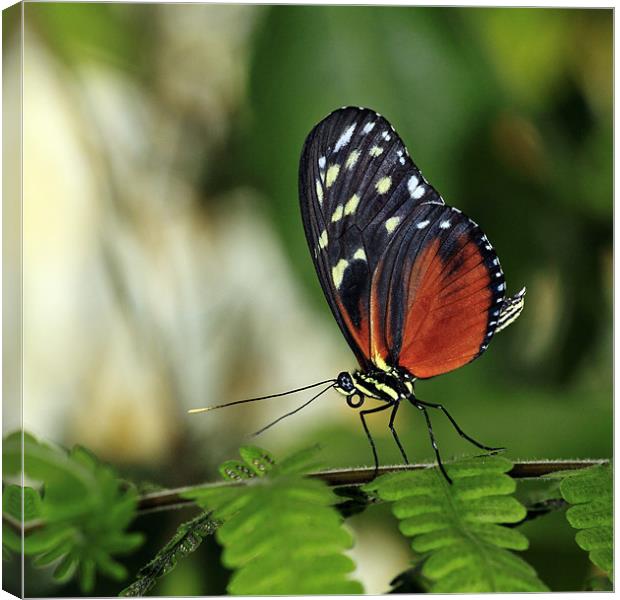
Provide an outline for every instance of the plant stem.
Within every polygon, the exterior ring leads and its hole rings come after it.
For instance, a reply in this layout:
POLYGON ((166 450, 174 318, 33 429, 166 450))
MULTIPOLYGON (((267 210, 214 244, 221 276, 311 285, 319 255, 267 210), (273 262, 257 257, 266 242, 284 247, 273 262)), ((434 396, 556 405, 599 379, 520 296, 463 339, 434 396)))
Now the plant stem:
MULTIPOLYGON (((193 504, 192 500, 182 497, 187 492, 212 487, 220 487, 224 485, 245 485, 238 483, 219 482, 195 485, 148 493, 138 497, 138 514, 175 509, 193 504)), ((533 461, 516 462, 509 474, 514 478, 535 478, 566 470, 576 470, 610 462, 606 459, 564 460, 533 461)), ((374 473, 374 468, 349 468, 345 469, 335 469, 313 473, 308 476, 321 479, 331 486, 359 486, 372 480, 374 473)), ((378 475, 388 473, 422 469, 433 467, 434 463, 419 463, 421 464, 398 465, 379 467, 378 475)), ((26 535, 45 525, 41 519, 24 523, 23 531, 26 535)), ((20 523, 7 515, 3 515, 3 523, 20 533, 22 529, 20 523)))

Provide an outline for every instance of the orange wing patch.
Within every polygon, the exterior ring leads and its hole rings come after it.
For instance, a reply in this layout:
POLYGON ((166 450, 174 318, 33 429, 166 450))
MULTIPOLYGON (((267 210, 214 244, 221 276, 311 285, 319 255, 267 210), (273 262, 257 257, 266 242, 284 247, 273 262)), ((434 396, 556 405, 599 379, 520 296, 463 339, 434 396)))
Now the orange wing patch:
POLYGON ((423 250, 411 269, 408 285, 408 306, 404 325, 402 345, 398 360, 399 365, 404 367, 417 377, 427 378, 453 370, 471 361, 479 352, 486 336, 489 311, 493 298, 490 288, 491 276, 480 251, 476 245, 464 236, 459 239, 459 249, 446 260, 441 257, 439 239, 435 241, 423 250))

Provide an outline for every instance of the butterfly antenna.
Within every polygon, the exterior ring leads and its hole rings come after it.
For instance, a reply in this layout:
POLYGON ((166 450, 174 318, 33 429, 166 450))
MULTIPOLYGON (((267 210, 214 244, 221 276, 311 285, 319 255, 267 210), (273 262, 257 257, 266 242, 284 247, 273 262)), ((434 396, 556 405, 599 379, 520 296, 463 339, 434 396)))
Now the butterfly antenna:
POLYGON ((335 380, 327 380, 330 381, 330 385, 321 391, 303 404, 297 408, 281 416, 272 422, 252 434, 250 437, 256 437, 282 420, 287 417, 297 413, 330 389, 334 387, 335 380))
POLYGON ((337 380, 333 379, 329 379, 306 386, 280 393, 259 397, 235 401, 223 404, 200 408, 196 408, 188 410, 188 414, 194 414, 206 412, 212 410, 235 405, 268 399, 285 396, 291 394, 309 389, 328 383, 333 384, 337 380))

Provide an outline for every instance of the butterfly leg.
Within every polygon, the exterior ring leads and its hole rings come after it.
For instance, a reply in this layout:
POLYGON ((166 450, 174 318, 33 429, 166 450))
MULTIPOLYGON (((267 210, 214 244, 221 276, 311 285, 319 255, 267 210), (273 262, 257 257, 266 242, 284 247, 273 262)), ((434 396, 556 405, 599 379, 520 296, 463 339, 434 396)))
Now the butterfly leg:
POLYGON ((376 446, 368 428, 365 417, 366 415, 387 410, 393 403, 388 403, 371 409, 361 410, 359 413, 364 430, 369 441, 372 449, 374 461, 375 468, 374 469, 373 479, 377 477, 379 466, 378 455, 376 450, 376 446))
POLYGON ((440 410, 444 413, 460 436, 467 440, 478 448, 493 452, 504 450, 506 449, 502 447, 490 447, 480 443, 468 435, 462 430, 447 410, 442 404, 422 401, 416 398, 416 402, 421 405, 427 407, 435 408, 440 410))
POLYGON ((395 419, 400 403, 399 401, 394 403, 391 414, 389 424, 389 428, 399 449, 404 460, 405 464, 409 464, 409 460, 397 434, 394 424, 395 419))
POLYGON ((448 483, 452 484, 452 480, 448 475, 444 467, 442 462, 437 444, 434 435, 430 418, 427 411, 426 406, 421 403, 416 399, 412 397, 408 398, 412 404, 417 408, 423 412, 426 421, 431 443, 435 453, 438 465, 443 475, 448 483))

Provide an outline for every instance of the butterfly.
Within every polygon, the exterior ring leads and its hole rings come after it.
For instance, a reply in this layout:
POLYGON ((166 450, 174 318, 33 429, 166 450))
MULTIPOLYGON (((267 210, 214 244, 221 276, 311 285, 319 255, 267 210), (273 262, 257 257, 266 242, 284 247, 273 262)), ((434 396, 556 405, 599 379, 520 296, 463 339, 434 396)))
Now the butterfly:
POLYGON ((303 146, 299 171, 299 192, 302 220, 313 263, 331 311, 361 368, 339 374, 332 386, 343 395, 351 408, 361 408, 366 398, 381 401, 376 407, 359 410, 361 422, 372 449, 376 473, 379 465, 377 451, 365 418, 370 414, 390 410, 389 428, 405 462, 409 462, 394 423, 401 402, 408 402, 423 413, 439 468, 449 482, 431 426, 428 408, 442 410, 460 435, 484 451, 500 450, 478 442, 464 432, 443 405, 419 400, 414 391, 415 381, 447 373, 477 359, 488 347, 493 336, 516 320, 524 308, 525 288, 508 298, 504 275, 495 251, 480 227, 458 209, 447 205, 439 193, 425 180, 398 134, 386 119, 370 109, 347 107, 332 112, 312 129, 303 146))

